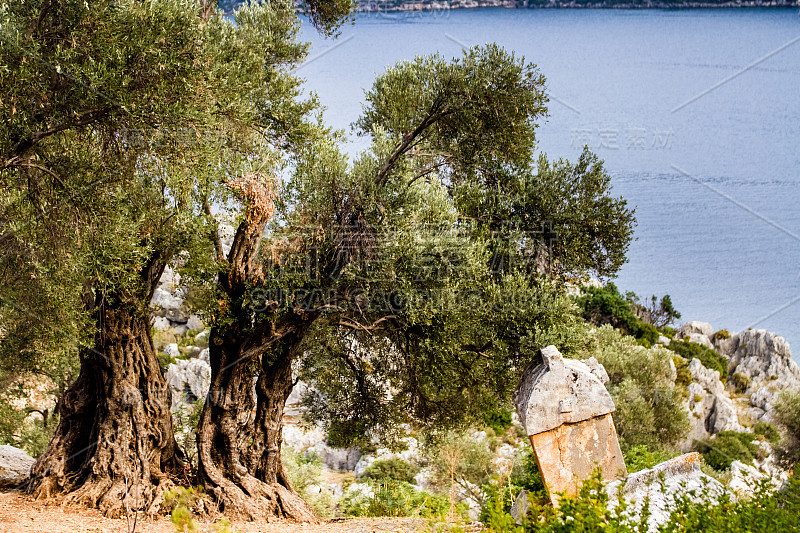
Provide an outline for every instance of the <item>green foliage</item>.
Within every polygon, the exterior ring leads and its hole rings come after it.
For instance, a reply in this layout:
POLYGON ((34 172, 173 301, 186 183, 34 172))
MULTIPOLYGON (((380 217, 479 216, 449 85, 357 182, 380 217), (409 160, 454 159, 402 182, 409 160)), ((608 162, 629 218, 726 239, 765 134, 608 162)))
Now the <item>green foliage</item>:
POLYGON ((647 323, 640 323, 637 327, 635 334, 638 344, 639 344, 647 348, 653 347, 652 346, 657 343, 658 337, 662 334, 654 326, 647 323))
POLYGON ((730 332, 726 329, 721 329, 714 333, 713 337, 716 339, 725 340, 731 338, 731 336, 730 332))
POLYGON ((771 444, 777 443, 780 438, 780 434, 774 424, 767 422, 758 422, 753 425, 753 433, 758 436, 762 437, 765 441, 771 444))
POLYGON ((479 438, 460 431, 449 431, 425 435, 423 441, 423 454, 432 472, 431 480, 436 492, 448 492, 452 482, 464 486, 481 486, 489 483, 494 470, 492 464, 494 456, 491 448, 492 444, 488 438, 479 438))
POLYGON ((603 287, 586 286, 582 288, 583 294, 576 299, 585 319, 598 326, 608 324, 629 334, 633 334, 638 328, 639 319, 631 309, 630 303, 620 293, 615 284, 609 282, 603 287))
MULTIPOLYGON (((582 295, 577 298, 577 302, 582 311, 583 317, 588 321, 598 326, 608 324, 636 338, 639 344, 647 348, 653 347, 661 333, 649 320, 653 320, 650 312, 638 302, 636 295, 630 292, 623 296, 615 285, 609 282, 603 287, 584 286, 582 295), (647 320, 642 320, 643 315, 647 320)), ((665 296, 667 304, 661 303, 670 307, 669 296, 665 296)))
POLYGON ((589 343, 579 358, 594 357, 606 368, 610 381, 607 387, 616 405, 614 420, 623 450, 642 444, 652 450, 669 448, 677 444, 689 428, 688 417, 682 402, 682 390, 675 387, 672 381, 672 370, 670 364, 672 353, 665 349, 658 347, 648 349, 633 343, 631 338, 623 335, 607 324, 596 329, 589 337, 589 343))
MULTIPOLYGON (((372 484, 372 495, 366 495, 354 490, 340 501, 340 512, 346 516, 371 517, 418 517, 439 520, 445 520, 450 507, 449 498, 424 491, 418 491, 410 484, 387 479, 372 484)), ((466 516, 466 508, 462 503, 456 506, 457 514, 466 516)))
MULTIPOLYGON (((744 498, 734 501, 726 493, 718 498, 711 498, 706 490, 684 494, 678 498, 676 507, 670 515, 668 522, 657 530, 663 533, 736 533, 770 531, 800 532, 800 524, 797 519, 800 509, 800 478, 791 479, 786 489, 776 492, 766 483, 759 485, 751 498, 744 498)), ((644 533, 648 531, 646 513, 630 516, 623 504, 612 510, 607 509, 608 498, 603 490, 599 477, 586 482, 576 497, 564 497, 560 500, 558 509, 539 504, 532 505, 527 520, 519 526, 500 504, 493 503, 486 523, 488 531, 494 533, 562 533, 573 532, 644 533)))
POLYGON ((289 447, 284 447, 281 454, 284 467, 293 487, 300 495, 314 510, 317 515, 323 518, 329 518, 334 515, 335 503, 332 493, 324 488, 318 492, 308 490, 312 487, 322 487, 324 484, 322 476, 322 460, 318 454, 311 452, 300 453, 289 447))
POLYGON ((509 410, 498 407, 488 410, 484 414, 484 422, 487 428, 491 428, 496 434, 500 434, 504 433, 506 429, 512 425, 512 414, 509 410))
POLYGON ((721 380, 724 381, 728 378, 728 362, 726 358, 714 350, 700 344, 683 340, 681 341, 673 341, 669 344, 668 349, 680 355, 688 361, 694 358, 699 359, 703 366, 710 369, 719 371, 721 380))
POLYGON ((623 453, 627 469, 630 474, 644 469, 648 469, 658 464, 673 458, 676 454, 667 452, 663 450, 658 450, 650 451, 646 445, 637 445, 631 447, 623 453))
POLYGON ((46 449, 54 429, 58 422, 58 415, 47 409, 43 411, 29 407, 17 408, 21 404, 28 403, 28 394, 24 387, 36 384, 35 380, 17 381, 16 386, 8 387, 0 395, 0 444, 5 444, 21 448, 34 458, 40 456, 46 449))
POLYGON ((179 532, 189 532, 193 533, 199 531, 199 526, 193 515, 191 508, 203 497, 203 491, 202 487, 187 487, 179 486, 164 492, 162 508, 170 512, 171 521, 179 532))
POLYGON ((763 452, 754 442, 754 434, 729 431, 722 431, 709 439, 700 441, 694 441, 693 448, 702 454, 706 463, 716 470, 721 471, 729 469, 732 462, 736 460, 752 465, 755 457, 763 458, 763 452))
POLYGON ((800 393, 795 391, 785 390, 779 394, 773 406, 773 414, 775 423, 783 432, 783 436, 777 450, 779 459, 784 466, 793 467, 800 462, 800 393))
POLYGON ((384 480, 403 482, 411 484, 414 482, 414 477, 420 471, 418 467, 398 458, 373 461, 365 471, 364 476, 377 481, 384 480))
POLYGON ((528 491, 533 498, 535 494, 545 496, 545 487, 536 460, 534 452, 530 447, 526 447, 525 451, 518 457, 512 470, 510 480, 512 487, 528 491))
POLYGON ((173 412, 175 438, 183 453, 184 459, 193 472, 198 468, 197 458, 197 436, 196 432, 199 421, 205 402, 205 398, 198 398, 194 403, 190 404, 181 403, 176 411, 173 412))
POLYGON ((671 357, 676 369, 676 376, 675 385, 685 388, 692 382, 692 376, 688 366, 688 361, 680 356, 676 355, 671 357))
POLYGON ((665 295, 660 300, 653 294, 650 299, 651 300, 642 302, 636 294, 629 291, 626 295, 626 300, 630 303, 632 311, 637 315, 637 317, 642 323, 654 326, 656 328, 664 328, 675 320, 680 318, 681 314, 675 309, 669 295, 665 295))
POLYGON ((671 515, 670 522, 661 529, 664 533, 692 533, 699 532, 722 533, 759 532, 767 531, 800 532, 800 522, 796 519, 800 514, 800 480, 793 478, 783 490, 775 491, 765 483, 760 484, 752 497, 739 499, 737 503, 724 496, 717 504, 692 501, 691 495, 684 495, 680 500, 677 508, 671 515))
POLYGON ((746 392, 750 385, 750 379, 747 375, 737 372, 730 376, 729 382, 734 388, 736 392, 742 394, 746 392))

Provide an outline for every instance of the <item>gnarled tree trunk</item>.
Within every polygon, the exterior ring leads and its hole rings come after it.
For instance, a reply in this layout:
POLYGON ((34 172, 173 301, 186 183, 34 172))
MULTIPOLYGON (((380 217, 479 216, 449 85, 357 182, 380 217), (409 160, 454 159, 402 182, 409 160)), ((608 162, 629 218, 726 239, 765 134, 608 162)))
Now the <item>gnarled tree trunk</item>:
POLYGON ((149 316, 123 305, 110 307, 103 305, 94 310, 98 325, 94 348, 84 348, 81 353, 81 370, 78 378, 67 390, 60 402, 60 420, 47 450, 33 466, 30 490, 39 497, 50 497, 65 494, 67 500, 98 507, 110 516, 119 516, 127 509, 150 511, 157 510, 163 489, 171 484, 166 471, 177 471, 181 464, 173 434, 173 424, 170 408, 171 399, 156 357, 150 333, 149 316))
POLYGON ((235 326, 224 333, 212 329, 210 348, 212 375, 210 392, 198 425, 198 473, 208 492, 214 495, 226 514, 254 520, 282 517, 304 522, 316 522, 317 518, 311 508, 294 490, 287 476, 281 460, 282 422, 285 404, 293 387, 291 363, 307 325, 290 326, 290 333, 280 341, 271 343, 269 338, 263 340, 263 345, 272 347, 259 356, 247 355, 251 337, 245 337, 235 326))

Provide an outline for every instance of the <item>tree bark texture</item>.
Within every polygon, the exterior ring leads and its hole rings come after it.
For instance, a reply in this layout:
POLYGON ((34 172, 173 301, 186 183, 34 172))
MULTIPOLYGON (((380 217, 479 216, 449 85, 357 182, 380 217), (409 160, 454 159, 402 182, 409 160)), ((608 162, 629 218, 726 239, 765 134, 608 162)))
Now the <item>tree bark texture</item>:
POLYGON ((171 485, 169 470, 177 472, 182 465, 173 433, 173 422, 170 410, 171 398, 156 357, 150 333, 149 316, 123 306, 115 308, 100 307, 94 311, 99 325, 94 347, 81 350, 81 367, 78 379, 68 388, 60 402, 60 420, 47 450, 34 464, 29 489, 38 497, 66 496, 66 500, 100 508, 108 516, 121 516, 127 509, 155 512, 160 504, 162 490, 171 485))

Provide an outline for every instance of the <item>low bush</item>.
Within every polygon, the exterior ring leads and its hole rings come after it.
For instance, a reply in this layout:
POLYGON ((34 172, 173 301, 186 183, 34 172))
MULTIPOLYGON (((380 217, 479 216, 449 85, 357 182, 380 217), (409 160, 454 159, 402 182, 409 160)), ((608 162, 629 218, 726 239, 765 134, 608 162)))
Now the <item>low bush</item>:
POLYGON ((713 468, 720 471, 729 469, 732 462, 736 460, 752 465, 754 458, 763 458, 763 451, 754 443, 755 435, 750 433, 743 433, 732 431, 722 431, 710 439, 693 441, 693 449, 702 454, 706 463, 713 468))
POLYGON ((731 338, 731 336, 730 332, 726 329, 722 329, 714 333, 713 338, 721 340, 725 340, 731 338))
POLYGON ((784 390, 778 396, 773 405, 773 415, 776 425, 782 429, 784 434, 777 448, 779 461, 787 468, 794 468, 800 461, 800 392, 784 390))
MULTIPOLYGON (((424 491, 418 491, 408 483, 385 479, 383 481, 372 483, 371 494, 366 494, 356 491, 351 492, 341 500, 339 505, 341 513, 346 516, 363 517, 418 517, 437 520, 444 520, 447 516, 450 507, 449 498, 424 491)), ((466 506, 459 503, 456 507, 456 513, 463 517, 466 517, 466 506)))
POLYGON ((780 439, 780 435, 777 428, 772 423, 766 422, 758 422, 753 425, 753 433, 758 436, 764 438, 762 439, 771 444, 777 443, 780 439))
POLYGON ((675 382, 676 386, 680 386, 686 388, 692 381, 692 376, 690 371, 688 368, 688 361, 680 356, 676 355, 672 359, 676 369, 676 377, 675 382))
POLYGON ((363 475, 369 479, 378 480, 387 480, 400 482, 413 483, 414 478, 419 471, 419 468, 399 458, 394 458, 385 460, 377 460, 370 464, 363 475))
POLYGON ((293 487, 304 500, 313 508, 317 515, 323 518, 328 518, 334 515, 335 502, 332 493, 325 489, 314 492, 310 490, 313 486, 318 488, 323 485, 322 472, 322 461, 319 455, 312 452, 300 453, 288 446, 283 449, 281 454, 285 470, 293 487))
POLYGON ((677 454, 662 450, 656 450, 650 451, 646 445, 637 445, 629 448, 624 454, 625 464, 629 473, 633 473, 642 470, 651 468, 656 465, 672 458, 677 454))
POLYGON ((750 379, 747 375, 737 372, 730 376, 729 383, 733 386, 735 391, 740 394, 744 394, 750 386, 750 379))
POLYGON ((672 341, 667 348, 680 355, 684 358, 689 361, 694 358, 699 359, 703 366, 710 369, 719 371, 721 380, 726 381, 728 374, 728 360, 717 352, 707 347, 700 344, 686 341, 672 341))
POLYGON ((639 324, 639 320, 631 308, 630 303, 626 300, 613 283, 609 283, 602 287, 583 287, 583 294, 576 299, 584 319, 598 326, 608 324, 629 334, 633 334, 639 324))
POLYGON ((512 413, 508 409, 498 408, 494 408, 485 412, 483 416, 484 418, 484 422, 487 428, 491 428, 497 435, 502 435, 508 427, 512 426, 512 413))
MULTIPOLYGON (((661 533, 734 533, 775 531, 786 532, 800 532, 800 479, 794 477, 782 491, 773 492, 766 483, 759 485, 751 497, 737 501, 724 494, 715 500, 695 491, 679 498, 666 523, 657 530, 661 533)), ((490 533, 563 533, 571 532, 644 533, 649 531, 647 513, 631 516, 623 505, 608 510, 608 499, 598 476, 585 483, 576 497, 564 497, 560 500, 558 509, 536 502, 532 504, 526 519, 520 526, 498 502, 491 502, 485 523, 490 533)))

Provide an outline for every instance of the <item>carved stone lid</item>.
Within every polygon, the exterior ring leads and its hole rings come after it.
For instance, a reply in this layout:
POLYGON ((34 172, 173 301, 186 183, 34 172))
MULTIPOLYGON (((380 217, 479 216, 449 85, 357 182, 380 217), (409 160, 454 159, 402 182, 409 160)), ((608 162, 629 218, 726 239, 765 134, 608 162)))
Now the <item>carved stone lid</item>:
POLYGON ((586 364, 578 360, 564 359, 556 347, 551 345, 541 350, 543 363, 530 366, 524 371, 513 397, 521 423, 526 429, 528 436, 551 430, 563 424, 576 423, 613 412, 615 408, 612 398, 601 381, 586 364))

